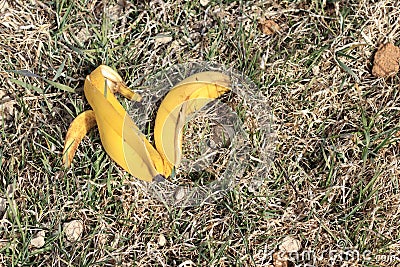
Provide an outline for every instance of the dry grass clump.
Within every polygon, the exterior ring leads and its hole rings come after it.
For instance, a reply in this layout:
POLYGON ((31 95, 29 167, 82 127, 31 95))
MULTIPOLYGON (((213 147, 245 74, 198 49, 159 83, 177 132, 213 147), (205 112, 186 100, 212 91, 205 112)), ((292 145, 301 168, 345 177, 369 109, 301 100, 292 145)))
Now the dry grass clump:
POLYGON ((273 255, 288 236, 301 242, 300 251, 289 255, 289 261, 320 266, 352 264, 356 266, 379 265, 393 266, 398 260, 400 248, 399 231, 399 165, 400 97, 398 91, 399 78, 377 79, 371 75, 372 59, 376 50, 381 44, 389 42, 399 45, 399 7, 387 1, 208 1, 140 1, 69 1, 16 1, 0 0, 0 124, 0 261, 6 266, 33 264, 47 266, 132 266, 186 266, 267 266, 274 263, 273 255), (273 113, 276 138, 273 164, 261 187, 254 192, 239 184, 217 203, 187 208, 165 206, 145 191, 142 184, 122 171, 103 151, 97 132, 93 131, 80 147, 70 171, 61 169, 61 154, 66 129, 73 118, 88 107, 81 91, 84 77, 101 62, 115 67, 133 88, 141 89, 150 74, 178 63, 212 60, 235 68, 251 78, 269 100, 269 107, 273 113), (76 93, 65 92, 37 77, 28 77, 9 71, 23 69, 74 88, 76 93), (274 35, 263 35, 258 27, 261 18, 275 21, 281 27, 274 35), (79 221, 75 239, 68 239, 63 226, 79 221), (45 242, 36 242, 40 236, 45 242))

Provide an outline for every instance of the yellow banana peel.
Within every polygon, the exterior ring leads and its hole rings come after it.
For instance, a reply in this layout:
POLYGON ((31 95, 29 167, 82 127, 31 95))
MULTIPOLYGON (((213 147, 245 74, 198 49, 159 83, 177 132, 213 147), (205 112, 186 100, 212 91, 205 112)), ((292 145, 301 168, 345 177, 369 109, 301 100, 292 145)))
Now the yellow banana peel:
POLYGON ((187 116, 199 110, 211 101, 217 98, 229 90, 230 83, 229 77, 217 72, 206 72, 193 75, 179 83, 169 91, 163 100, 157 112, 154 129, 154 136, 156 148, 160 152, 161 156, 167 160, 169 164, 175 166, 179 165, 181 159, 182 141, 182 130, 186 120, 187 116))
POLYGON ((102 144, 108 155, 125 170, 138 179, 149 181, 162 177, 166 178, 170 176, 174 167, 179 165, 182 155, 182 130, 189 115, 200 109, 213 100, 230 90, 230 80, 228 76, 218 72, 204 72, 195 74, 183 80, 170 90, 163 100, 157 112, 154 129, 155 149, 150 143, 115 97, 114 93, 119 93, 131 100, 141 101, 141 97, 129 89, 117 72, 105 65, 100 65, 85 79, 84 90, 85 96, 93 110, 86 111, 77 116, 71 124, 66 135, 63 153, 63 165, 69 167, 79 144, 88 131, 97 124, 102 144))

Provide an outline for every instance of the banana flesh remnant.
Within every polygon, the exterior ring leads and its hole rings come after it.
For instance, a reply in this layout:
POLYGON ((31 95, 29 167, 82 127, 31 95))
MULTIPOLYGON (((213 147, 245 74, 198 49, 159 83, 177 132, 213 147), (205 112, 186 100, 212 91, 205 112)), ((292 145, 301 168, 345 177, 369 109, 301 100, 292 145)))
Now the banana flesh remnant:
POLYGON ((200 109, 213 100, 230 90, 230 80, 228 76, 218 72, 204 72, 195 74, 183 80, 170 90, 162 102, 157 113, 154 129, 155 149, 126 112, 114 95, 116 91, 131 100, 141 101, 141 97, 133 92, 127 87, 118 73, 107 66, 101 65, 86 77, 84 88, 85 96, 93 110, 86 111, 79 115, 70 125, 66 137, 63 154, 63 162, 66 167, 70 166, 78 145, 86 133, 97 124, 100 134, 101 141, 105 150, 114 161, 136 178, 147 181, 170 176, 174 167, 178 166, 182 156, 182 130, 189 115, 200 109))

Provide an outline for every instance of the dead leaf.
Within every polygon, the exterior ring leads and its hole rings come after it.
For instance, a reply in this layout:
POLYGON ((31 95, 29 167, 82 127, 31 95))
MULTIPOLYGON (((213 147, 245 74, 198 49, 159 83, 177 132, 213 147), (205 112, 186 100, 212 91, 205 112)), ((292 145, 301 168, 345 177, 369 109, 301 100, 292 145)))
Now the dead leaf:
POLYGON ((167 241, 164 235, 162 234, 160 234, 158 238, 158 245, 162 247, 163 246, 165 245, 167 241))
POLYGON ((82 27, 78 33, 76 35, 76 39, 81 43, 79 44, 83 44, 92 37, 91 36, 89 29, 85 27, 82 27))
POLYGON ((395 75, 399 70, 400 48, 390 43, 386 43, 378 49, 374 57, 374 61, 373 65, 372 74, 377 77, 387 77, 395 75))
POLYGON ((282 251, 291 253, 292 252, 297 252, 299 251, 301 247, 301 243, 300 241, 289 236, 288 236, 286 237, 285 237, 279 247, 280 250, 282 251))
POLYGON ((259 28, 264 34, 271 35, 277 32, 281 29, 279 25, 275 22, 272 20, 267 20, 263 18, 261 20, 260 18, 259 25, 258 23, 259 28))
POLYGON ((209 0, 200 0, 200 3, 203 7, 208 5, 209 4, 209 0))
POLYGON ((174 197, 176 201, 179 201, 183 199, 185 195, 185 192, 184 187, 178 186, 180 187, 177 187, 174 193, 174 197))
POLYGON ((73 220, 67 223, 64 223, 63 227, 67 240, 71 242, 75 242, 79 240, 81 237, 84 227, 83 222, 80 220, 73 220))
POLYGON ((320 72, 320 69, 318 65, 316 65, 312 67, 312 72, 314 76, 318 76, 320 72))
POLYGON ((45 242, 45 231, 43 230, 37 233, 36 237, 31 240, 30 245, 36 248, 40 248, 44 246, 45 242))
POLYGON ((173 38, 172 37, 168 35, 160 34, 155 37, 155 42, 158 44, 165 44, 171 42, 173 38))

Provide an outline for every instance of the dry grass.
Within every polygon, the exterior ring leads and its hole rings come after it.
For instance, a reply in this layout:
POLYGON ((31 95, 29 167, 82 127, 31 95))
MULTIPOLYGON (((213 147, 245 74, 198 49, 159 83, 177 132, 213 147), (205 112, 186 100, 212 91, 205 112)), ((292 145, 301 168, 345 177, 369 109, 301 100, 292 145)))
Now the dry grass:
POLYGON ((399 222, 400 214, 399 161, 400 99, 397 76, 383 80, 370 75, 372 54, 380 44, 389 41, 399 44, 399 6, 388 1, 223 1, 211 0, 207 6, 201 6, 199 1, 120 1, 120 6, 113 1, 106 5, 101 1, 20 1, 0 0, 0 101, 2 117, 0 131, 0 262, 5 266, 33 265, 38 266, 185 266, 228 266, 265 266, 272 263, 272 255, 284 238, 290 236, 302 242, 300 253, 315 255, 308 260, 300 256, 293 260, 298 264, 345 266, 392 266, 400 261, 400 241, 399 222), (171 65, 188 61, 212 61, 232 66, 249 76, 269 98, 277 135, 274 163, 262 187, 256 192, 249 192, 245 187, 237 186, 219 203, 189 208, 170 208, 155 200, 144 191, 141 185, 112 162, 102 149, 98 134, 94 131, 85 139, 76 156, 72 170, 63 172, 60 161, 64 135, 71 119, 88 107, 81 90, 84 77, 101 62, 117 68, 132 87, 142 84, 148 75, 171 65), (25 69, 76 89, 76 93, 65 92, 35 77, 27 77, 8 71, 25 69), (80 219, 85 227, 77 242, 68 241, 63 230, 64 223, 80 219), (264 16, 277 22, 281 27, 280 33, 270 36, 263 35, 257 27, 257 20, 264 16), (37 249, 30 243, 43 229, 45 234, 44 245, 37 249), (345 259, 345 252, 359 252, 361 256, 351 255, 345 259))

